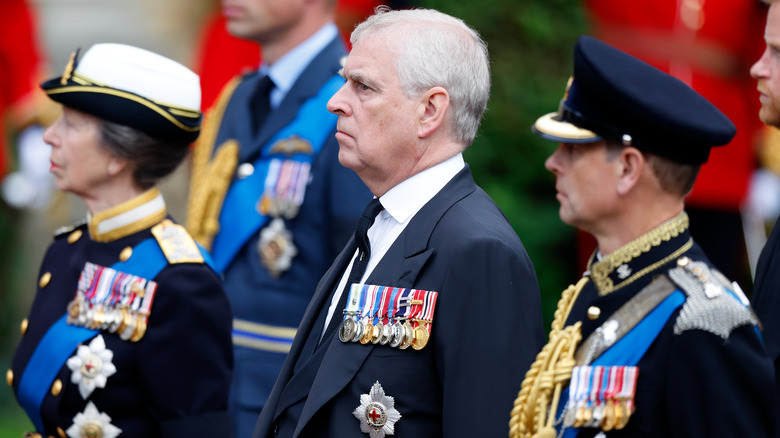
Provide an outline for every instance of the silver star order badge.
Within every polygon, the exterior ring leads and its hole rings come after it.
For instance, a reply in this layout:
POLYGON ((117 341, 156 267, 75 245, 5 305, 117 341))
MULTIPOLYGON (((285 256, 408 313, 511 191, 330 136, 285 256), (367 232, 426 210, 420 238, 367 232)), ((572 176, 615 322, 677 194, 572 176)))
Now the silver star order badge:
POLYGON ((83 399, 87 399, 92 392, 97 388, 103 388, 106 386, 107 378, 116 373, 116 367, 112 364, 113 352, 106 348, 102 335, 98 335, 92 340, 88 346, 82 345, 79 346, 75 355, 69 359, 66 363, 69 368, 72 372, 71 377, 72 384, 78 384, 80 393, 83 399))
POLYGON ((401 415, 394 407, 394 398, 385 394, 384 390, 378 381, 372 387, 369 394, 362 394, 360 397, 360 405, 353 411, 353 415, 360 421, 361 431, 367 434, 372 438, 383 438, 387 435, 394 435, 394 424, 401 419, 401 415))
POLYGON ((111 418, 106 414, 98 411, 95 405, 90 401, 85 408, 84 412, 76 414, 73 420, 73 424, 67 429, 67 436, 71 438, 89 438, 93 437, 108 438, 117 438, 123 430, 111 424, 111 418))

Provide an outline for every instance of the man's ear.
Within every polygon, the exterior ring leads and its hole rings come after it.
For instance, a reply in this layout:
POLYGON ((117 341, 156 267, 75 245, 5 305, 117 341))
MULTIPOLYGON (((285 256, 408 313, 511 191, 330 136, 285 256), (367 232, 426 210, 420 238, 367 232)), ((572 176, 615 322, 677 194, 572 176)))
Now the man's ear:
POLYGON ((619 162, 618 171, 620 172, 617 190, 619 195, 627 195, 637 184, 647 163, 644 156, 641 151, 633 147, 626 147, 621 150, 618 158, 619 162))
POLYGON ((449 95, 446 89, 437 86, 430 89, 421 97, 418 107, 418 130, 417 134, 419 138, 426 138, 436 131, 442 124, 449 105, 449 95))

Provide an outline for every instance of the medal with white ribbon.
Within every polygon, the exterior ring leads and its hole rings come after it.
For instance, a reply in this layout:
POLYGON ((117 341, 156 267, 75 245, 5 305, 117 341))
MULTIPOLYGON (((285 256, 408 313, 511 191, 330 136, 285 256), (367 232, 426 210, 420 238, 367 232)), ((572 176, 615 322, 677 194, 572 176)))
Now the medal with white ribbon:
POLYGON ((360 405, 353 411, 353 415, 360 421, 360 427, 362 432, 368 434, 372 438, 383 438, 387 435, 394 435, 394 426, 402 417, 398 410, 394 409, 394 398, 385 394, 384 390, 378 381, 372 387, 369 393, 360 395, 360 405))
POLYGON ((359 313, 359 304, 360 306, 359 294, 362 286, 358 284, 352 284, 348 295, 347 306, 343 311, 344 315, 344 319, 339 328, 339 339, 343 342, 350 342, 354 336, 357 324, 357 316, 359 313))

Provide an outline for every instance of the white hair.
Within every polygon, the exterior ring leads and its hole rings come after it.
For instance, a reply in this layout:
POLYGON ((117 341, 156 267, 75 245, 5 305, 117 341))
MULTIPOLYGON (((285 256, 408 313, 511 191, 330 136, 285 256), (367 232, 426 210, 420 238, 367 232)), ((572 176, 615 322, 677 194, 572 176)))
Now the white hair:
POLYGON ((351 35, 351 43, 355 45, 368 38, 381 38, 397 55, 395 66, 404 94, 413 99, 433 87, 442 86, 450 95, 449 117, 453 136, 466 147, 473 142, 486 107, 490 91, 490 71, 487 45, 476 31, 459 19, 435 10, 427 9, 392 10, 381 6, 376 9, 376 13, 357 26, 351 35))

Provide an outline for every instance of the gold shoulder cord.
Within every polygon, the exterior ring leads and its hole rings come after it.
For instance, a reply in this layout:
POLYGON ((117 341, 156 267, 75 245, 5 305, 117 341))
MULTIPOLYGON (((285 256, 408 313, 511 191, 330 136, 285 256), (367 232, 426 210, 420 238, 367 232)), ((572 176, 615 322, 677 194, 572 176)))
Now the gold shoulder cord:
POLYGON ((526 375, 512 409, 509 424, 509 438, 556 438, 554 420, 563 386, 570 380, 573 368, 575 365, 574 354, 581 337, 579 321, 573 325, 563 328, 565 322, 579 293, 588 280, 585 276, 575 285, 571 285, 563 292, 554 315, 549 341, 537 356, 526 375))
POLYGON ((210 160, 226 106, 241 80, 239 75, 233 79, 226 85, 221 93, 216 105, 209 111, 204 122, 204 129, 195 145, 193 153, 189 196, 187 206, 187 214, 186 227, 189 232, 201 245, 210 250, 213 239, 219 229, 218 217, 238 161, 239 143, 232 139, 225 142, 219 147, 213 159, 210 160))

